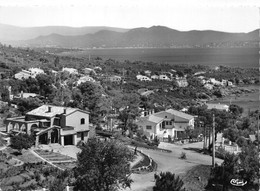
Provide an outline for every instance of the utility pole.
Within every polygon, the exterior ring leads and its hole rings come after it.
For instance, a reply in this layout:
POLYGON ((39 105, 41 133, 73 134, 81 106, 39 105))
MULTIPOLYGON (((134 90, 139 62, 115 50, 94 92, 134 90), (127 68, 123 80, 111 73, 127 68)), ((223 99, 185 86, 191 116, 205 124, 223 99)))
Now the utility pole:
POLYGON ((213 121, 212 136, 212 153, 213 151, 212 156, 212 166, 214 169, 215 165, 215 114, 213 114, 213 121))
MULTIPOLYGON (((260 124, 259 123, 260 107, 260 87, 258 84, 259 90, 258 95, 259 95, 258 99, 259 103, 258 104, 257 123, 257 143, 258 159, 258 163, 260 163, 260 141, 259 126, 260 124)), ((258 168, 258 178, 257 176, 258 182, 258 190, 260 191, 260 168, 258 168)), ((259 56, 258 67, 258 79, 259 79, 258 81, 260 82, 260 58, 259 56)), ((259 13, 260 15, 260 7, 258 11, 259 13)), ((260 37, 260 32, 258 37, 259 39, 260 37)), ((258 45, 259 47, 260 45, 260 41, 258 45)), ((260 20, 259 23, 260 25, 260 20)), ((259 53, 260 55, 260 52, 259 53)))

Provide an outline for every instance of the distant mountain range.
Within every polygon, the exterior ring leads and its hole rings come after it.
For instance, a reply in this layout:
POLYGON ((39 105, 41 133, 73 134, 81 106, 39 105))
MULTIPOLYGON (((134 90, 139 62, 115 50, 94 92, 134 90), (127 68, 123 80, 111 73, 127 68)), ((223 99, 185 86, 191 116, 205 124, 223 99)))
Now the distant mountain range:
POLYGON ((172 29, 162 26, 155 26, 148 28, 143 28, 127 29, 108 27, 83 27, 79 28, 65 27, 40 27, 24 28, 5 25, 0 25, 0 42, 7 42, 13 45, 21 46, 52 47, 77 48, 101 48, 144 47, 156 48, 161 47, 221 47, 229 46, 233 47, 250 46, 256 46, 259 39, 259 29, 248 33, 231 33, 208 30, 202 31, 196 31, 196 30, 184 32, 172 29))
POLYGON ((120 32, 125 32, 129 30, 129 29, 118 28, 112 27, 99 26, 81 27, 77 27, 57 26, 53 26, 33 27, 20 27, 9 25, 4 24, 0 24, 0 41, 12 41, 27 40, 36 38, 40 36, 46 36, 52 34, 57 34, 67 36, 74 36, 83 35, 91 33, 95 33, 102 30, 106 30, 120 32))

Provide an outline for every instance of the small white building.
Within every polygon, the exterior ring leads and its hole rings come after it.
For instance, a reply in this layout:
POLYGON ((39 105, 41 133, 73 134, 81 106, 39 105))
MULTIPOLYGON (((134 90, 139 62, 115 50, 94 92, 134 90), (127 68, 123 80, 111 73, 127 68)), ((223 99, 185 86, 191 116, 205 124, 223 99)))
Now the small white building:
POLYGON ((77 85, 80 85, 81 83, 90 82, 95 82, 95 81, 92 77, 88 76, 83 76, 82 78, 81 76, 77 82, 77 85))
POLYGON ((145 74, 149 76, 151 75, 151 71, 149 70, 147 70, 143 72, 145 73, 145 74))
POLYGON ((29 68, 29 70, 31 73, 31 74, 33 77, 34 78, 39 74, 46 74, 43 72, 45 71, 39 68, 29 68))
POLYGON ((206 106, 207 104, 207 109, 214 109, 228 111, 229 110, 229 106, 225 104, 215 103, 207 103, 206 106))
POLYGON ((209 89, 207 90, 211 90, 215 87, 213 86, 215 85, 206 83, 204 86, 204 88, 209 89))
POLYGON ((187 81, 186 77, 176 77, 176 82, 179 87, 187 87, 189 85, 187 81))
POLYGON ((84 74, 90 75, 92 72, 92 74, 96 75, 96 71, 94 69, 90 68, 84 68, 83 70, 84 74))
POLYGON ((29 77, 33 77, 30 71, 24 70, 23 70, 19 72, 14 75, 14 78, 17 79, 21 80, 31 78, 29 77))
POLYGON ((66 71, 70 73, 71 74, 78 74, 78 70, 74 68, 68 68, 66 67, 62 69, 63 72, 66 71))
POLYGON ((214 85, 222 85, 222 82, 219 81, 214 78, 210 78, 209 81, 211 83, 214 85))
POLYGON ((161 74, 160 76, 159 74, 159 79, 162 80, 171 81, 171 80, 167 75, 163 74, 161 74))
POLYGON ((231 81, 227 81, 227 85, 229 86, 233 86, 233 83, 231 81))
POLYGON ((152 81, 151 78, 150 78, 146 76, 140 75, 138 75, 136 76, 137 80, 144 81, 152 81))
POLYGON ((157 75, 153 75, 152 74, 151 79, 156 80, 154 79, 159 79, 159 76, 157 75))
POLYGON ((122 77, 121 76, 113 75, 114 76, 109 76, 108 79, 110 82, 116 83, 120 83, 122 81, 122 77))

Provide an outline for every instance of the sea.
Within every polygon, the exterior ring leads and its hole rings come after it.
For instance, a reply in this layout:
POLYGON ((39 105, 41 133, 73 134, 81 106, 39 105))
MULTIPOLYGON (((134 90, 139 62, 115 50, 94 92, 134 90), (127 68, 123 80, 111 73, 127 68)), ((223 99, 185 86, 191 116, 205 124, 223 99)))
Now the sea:
POLYGON ((162 63, 176 64, 201 65, 206 65, 211 67, 222 66, 236 67, 247 68, 257 68, 259 64, 259 48, 129 48, 101 49, 98 48, 94 49, 90 49, 78 51, 64 52, 60 54, 70 56, 91 58, 100 57, 103 59, 112 59, 122 61, 126 60, 133 61, 140 61, 162 63))

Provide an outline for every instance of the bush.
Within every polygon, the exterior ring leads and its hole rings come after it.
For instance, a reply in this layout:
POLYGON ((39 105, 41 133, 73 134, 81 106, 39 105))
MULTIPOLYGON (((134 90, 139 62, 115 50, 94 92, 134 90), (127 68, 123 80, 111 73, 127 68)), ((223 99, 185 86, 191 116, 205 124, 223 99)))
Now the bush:
POLYGON ((34 139, 33 137, 28 135, 29 134, 18 134, 18 135, 11 137, 11 147, 18 150, 20 152, 23 150, 21 149, 26 149, 30 148, 33 144, 34 143, 34 139))
POLYGON ((185 191, 185 189, 183 187, 184 183, 183 182, 179 177, 180 176, 175 177, 175 174, 174 174, 170 172, 161 172, 160 175, 156 175, 155 173, 155 178, 156 182, 154 188, 153 186, 153 191, 185 191))
POLYGON ((182 152, 180 156, 180 159, 187 159, 186 154, 185 152, 182 152))

